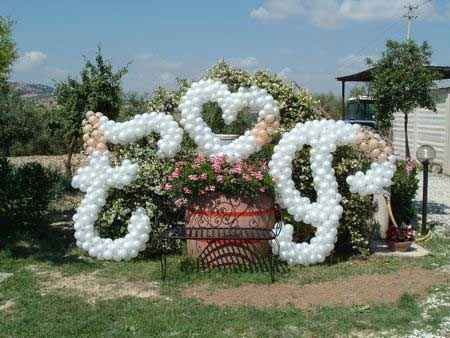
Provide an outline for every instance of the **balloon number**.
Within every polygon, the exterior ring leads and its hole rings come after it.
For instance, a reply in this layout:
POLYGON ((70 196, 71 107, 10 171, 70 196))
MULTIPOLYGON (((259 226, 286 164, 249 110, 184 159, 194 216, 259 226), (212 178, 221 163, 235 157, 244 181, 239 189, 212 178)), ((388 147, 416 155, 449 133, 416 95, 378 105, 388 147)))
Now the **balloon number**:
MULTIPOLYGON (((343 209, 340 203, 342 198, 338 191, 338 186, 332 166, 332 154, 338 146, 354 142, 360 126, 347 124, 341 121, 322 120, 297 124, 292 130, 284 134, 279 143, 275 148, 272 159, 269 164, 270 173, 274 180, 279 203, 293 216, 296 221, 302 221, 315 227, 316 233, 309 243, 292 243, 293 229, 292 225, 287 224, 283 227, 279 237, 279 248, 276 242, 272 243, 274 252, 279 252, 281 259, 286 261, 290 264, 299 264, 306 265, 323 262, 333 249, 337 238, 337 228, 343 209), (301 196, 292 179, 292 162, 297 151, 305 145, 311 145, 310 158, 314 186, 317 193, 317 202, 312 202, 306 197, 301 196)), ((347 180, 350 186, 350 190, 364 195, 381 192, 384 187, 390 185, 390 179, 393 174, 393 165, 389 160, 381 164, 374 163, 369 171, 365 174, 358 172, 353 176, 349 176, 347 180)))
MULTIPOLYGON (((278 203, 292 215, 296 221, 302 221, 317 227, 316 236, 308 243, 292 243, 293 227, 287 224, 282 227, 279 239, 279 247, 272 243, 274 251, 279 251, 280 258, 291 264, 309 264, 322 262, 333 249, 337 234, 337 227, 343 211, 332 164, 332 154, 337 146, 354 142, 359 131, 359 126, 346 124, 341 121, 320 120, 297 124, 291 131, 285 133, 276 147, 269 166, 275 185, 278 203), (317 197, 316 203, 300 195, 292 179, 292 163, 296 152, 304 145, 311 145, 311 165, 317 197)), ((133 212, 129 222, 127 235, 114 240, 100 237, 93 226, 106 202, 109 189, 114 188, 120 189, 133 182, 137 175, 138 165, 127 160, 117 167, 112 167, 106 143, 125 144, 134 142, 152 132, 158 132, 162 137, 158 142, 158 157, 174 157, 181 146, 183 131, 170 115, 158 112, 136 115, 132 120, 121 123, 110 121, 103 114, 87 112, 88 121, 84 124, 86 148, 90 156, 88 165, 78 170, 71 184, 86 193, 73 218, 77 245, 99 259, 127 260, 137 256, 145 247, 151 228, 149 218, 144 209, 138 208, 133 212)), ((182 113, 180 122, 202 152, 210 156, 223 154, 230 163, 242 160, 259 151, 263 145, 269 142, 279 125, 279 111, 277 102, 264 90, 255 87, 241 88, 235 93, 230 93, 226 85, 214 80, 203 80, 193 84, 181 99, 180 108, 182 113), (258 113, 258 121, 254 128, 227 145, 222 145, 219 139, 201 117, 202 104, 210 101, 217 102, 222 109, 224 122, 228 124, 234 121, 239 111, 246 107, 258 113)), ((373 194, 390 185, 394 167, 391 158, 381 163, 373 163, 366 174, 359 172, 346 178, 351 192, 363 195, 373 194)))
MULTIPOLYGON (((92 152, 87 166, 79 169, 73 178, 72 185, 86 193, 73 218, 77 246, 88 252, 90 256, 101 259, 126 260, 136 257, 140 251, 144 250, 151 228, 148 216, 143 208, 137 208, 133 213, 128 224, 128 232, 126 236, 114 240, 107 238, 101 238, 95 230, 94 225, 101 210, 105 205, 109 188, 116 188, 121 189, 135 180, 138 170, 138 165, 126 159, 119 167, 111 167, 109 151, 105 148, 101 148, 92 152)), ((97 115, 100 130, 88 131, 94 134, 98 132, 105 141, 117 144, 125 144, 133 142, 153 132, 159 133, 162 137, 158 142, 158 156, 162 158, 175 155, 181 144, 183 132, 171 116, 161 113, 153 112, 135 116, 132 120, 121 123, 110 121, 102 114, 97 115)), ((92 112, 88 112, 87 117, 92 118, 92 112)), ((94 119, 92 123, 98 122, 94 119)))

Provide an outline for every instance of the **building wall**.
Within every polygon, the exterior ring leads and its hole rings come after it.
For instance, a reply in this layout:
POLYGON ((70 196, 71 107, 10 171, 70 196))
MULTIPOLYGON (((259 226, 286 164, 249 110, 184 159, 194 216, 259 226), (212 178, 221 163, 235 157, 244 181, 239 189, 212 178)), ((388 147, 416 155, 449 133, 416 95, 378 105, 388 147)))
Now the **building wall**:
MULTIPOLYGON (((443 172, 450 175, 450 88, 443 88, 438 91, 439 97, 435 112, 421 108, 416 108, 413 112, 409 114, 408 125, 409 141, 411 156, 415 158, 416 149, 421 145, 426 144, 433 146, 435 148, 437 155, 435 162, 442 166, 443 172)), ((402 113, 398 113, 394 114, 393 133, 394 153, 404 159, 405 156, 404 117, 402 113)))

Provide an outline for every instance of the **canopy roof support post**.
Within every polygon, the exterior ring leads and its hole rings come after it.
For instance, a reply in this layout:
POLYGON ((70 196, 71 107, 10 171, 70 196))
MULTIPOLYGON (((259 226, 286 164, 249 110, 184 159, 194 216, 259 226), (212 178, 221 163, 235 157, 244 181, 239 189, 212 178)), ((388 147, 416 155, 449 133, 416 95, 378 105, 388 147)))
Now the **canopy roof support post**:
POLYGON ((345 119, 346 112, 345 97, 345 81, 341 81, 342 87, 342 119, 345 119))

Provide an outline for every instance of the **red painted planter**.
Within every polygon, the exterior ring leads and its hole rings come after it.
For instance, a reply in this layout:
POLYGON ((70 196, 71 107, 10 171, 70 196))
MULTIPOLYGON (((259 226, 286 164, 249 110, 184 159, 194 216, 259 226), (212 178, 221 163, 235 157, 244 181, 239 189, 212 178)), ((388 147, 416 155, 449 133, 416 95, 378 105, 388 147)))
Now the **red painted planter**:
MULTIPOLYGON (((276 216, 277 212, 272 198, 266 194, 262 194, 256 198, 252 199, 241 197, 231 197, 221 194, 213 193, 207 195, 191 204, 186 213, 186 227, 226 228, 257 228, 272 229, 276 221, 276 216)), ((208 241, 198 240, 187 240, 187 251, 189 256, 198 257, 208 245, 208 241)), ((258 249, 268 251, 269 247, 267 242, 260 242, 253 245, 258 249)))

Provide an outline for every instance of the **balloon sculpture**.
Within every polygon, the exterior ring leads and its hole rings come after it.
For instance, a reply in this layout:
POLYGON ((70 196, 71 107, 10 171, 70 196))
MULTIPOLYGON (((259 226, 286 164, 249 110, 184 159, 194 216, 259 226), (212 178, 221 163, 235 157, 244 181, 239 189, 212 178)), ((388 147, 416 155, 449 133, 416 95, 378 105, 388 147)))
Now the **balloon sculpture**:
MULTIPOLYGON (((279 252, 280 258, 291 264, 309 264, 323 262, 333 249, 337 236, 337 227, 343 211, 332 164, 332 154, 337 146, 356 142, 362 151, 369 152, 374 162, 366 173, 359 172, 346 178, 351 192, 366 195, 378 193, 390 185, 394 170, 393 157, 375 142, 373 135, 368 135, 359 126, 347 124, 341 121, 321 120, 297 124, 292 130, 283 134, 269 164, 277 195, 277 202, 291 214, 296 221, 302 221, 317 228, 316 235, 309 243, 292 243, 293 225, 283 225, 279 238, 279 245, 273 242, 273 250, 279 252), (297 190, 292 179, 292 162, 296 152, 304 145, 311 145, 311 164, 315 188, 317 192, 317 202, 312 202, 297 190)), ((133 212, 128 224, 128 233, 121 239, 100 238, 93 226, 105 204, 110 187, 121 189, 135 180, 138 170, 138 165, 126 159, 117 167, 111 166, 111 156, 106 143, 121 144, 132 143, 154 131, 162 136, 158 143, 158 157, 174 157, 180 148, 184 132, 169 114, 154 112, 137 115, 130 121, 119 123, 109 120, 100 113, 88 112, 83 123, 85 150, 90 155, 88 165, 79 169, 73 179, 72 185, 86 193, 73 218, 77 245, 95 258, 110 260, 128 260, 137 256, 145 247, 151 228, 149 218, 144 209, 138 208, 133 212)), ((230 92, 225 84, 211 79, 195 82, 180 100, 181 124, 198 146, 199 150, 209 156, 223 154, 229 163, 242 160, 259 151, 263 145, 269 143, 279 127, 279 110, 277 102, 265 90, 255 87, 241 88, 235 93, 230 92), (222 109, 224 122, 228 125, 235 120, 239 111, 246 107, 258 114, 258 120, 254 128, 227 145, 222 145, 219 139, 201 117, 202 104, 210 101, 217 102, 222 109)))

